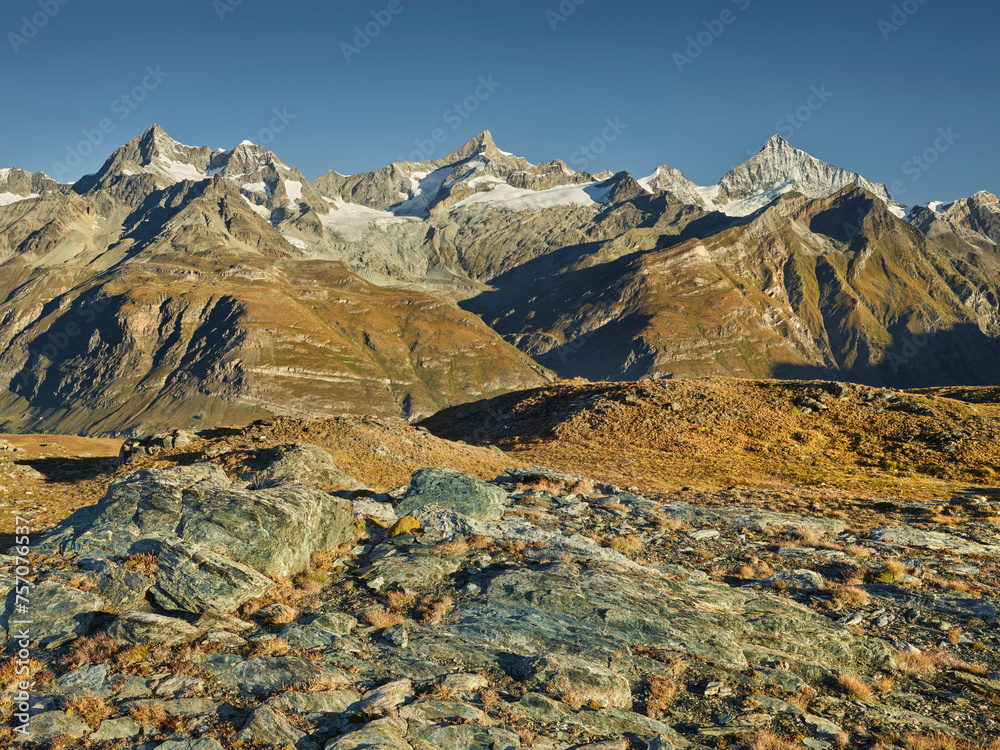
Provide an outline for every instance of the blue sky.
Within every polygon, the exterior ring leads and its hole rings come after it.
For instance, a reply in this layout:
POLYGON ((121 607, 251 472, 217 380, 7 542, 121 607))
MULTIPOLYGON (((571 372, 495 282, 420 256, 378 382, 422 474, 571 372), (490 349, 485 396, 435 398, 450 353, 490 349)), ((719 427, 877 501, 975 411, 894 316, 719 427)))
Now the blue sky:
POLYGON ((697 182, 712 185, 729 169, 757 151, 774 131, 818 157, 889 185, 903 204, 963 197, 982 189, 1000 191, 1000 95, 999 4, 982 0, 885 1, 725 0, 691 3, 596 0, 509 0, 504 3, 404 0, 349 1, 175 0, 167 4, 118 0, 7 0, 0 11, 3 107, 0 113, 0 165, 54 173, 62 163, 66 182, 95 170, 114 149, 156 122, 182 143, 229 148, 244 139, 263 142, 312 179, 332 168, 344 173, 367 171, 417 153, 441 157, 484 129, 491 129, 499 146, 536 162, 559 158, 590 171, 625 169, 642 177, 664 162, 697 182), (96 148, 78 147, 88 132, 96 148))

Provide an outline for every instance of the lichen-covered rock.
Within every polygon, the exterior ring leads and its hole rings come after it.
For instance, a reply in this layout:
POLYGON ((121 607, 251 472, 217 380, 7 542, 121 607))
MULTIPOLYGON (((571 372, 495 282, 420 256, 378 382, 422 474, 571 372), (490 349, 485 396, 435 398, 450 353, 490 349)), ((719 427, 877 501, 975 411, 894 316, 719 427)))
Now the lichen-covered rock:
POLYGON ((0 619, 0 625, 11 637, 25 626, 16 624, 26 620, 31 620, 30 632, 32 640, 37 640, 44 646, 71 635, 82 635, 88 633, 97 614, 107 607, 101 596, 54 581, 44 581, 31 588, 29 613, 17 613, 15 594, 13 590, 6 597, 3 615, 0 619))
POLYGON ((328 452, 317 446, 305 443, 292 443, 255 451, 241 473, 241 477, 261 487, 273 486, 288 482, 317 486, 335 486, 340 489, 354 490, 366 488, 364 484, 344 472, 336 465, 328 452))
POLYGON ((399 515, 403 516, 425 505, 437 505, 457 512, 474 519, 485 520, 497 520, 503 516, 507 494, 500 488, 482 481, 473 476, 448 469, 427 468, 419 470, 412 475, 410 486, 400 504, 399 515))
POLYGON ((633 701, 629 681, 620 674, 598 663, 582 658, 561 655, 540 657, 530 662, 526 670, 530 683, 536 686, 544 686, 558 694, 572 696, 574 701, 596 708, 611 707, 630 709, 633 701))
POLYGON ((347 686, 352 680, 340 669, 323 665, 301 657, 255 657, 237 664, 217 677, 217 683, 245 693, 260 695, 296 685, 309 685, 316 681, 347 686))
POLYGON ((68 737, 74 739, 80 738, 91 731, 89 727, 83 719, 75 715, 68 715, 62 711, 54 710, 41 713, 30 718, 30 734, 27 739, 36 743, 46 743, 51 742, 61 737, 68 737))
POLYGON ((251 598, 258 597, 274 586, 273 581, 252 568, 198 545, 175 538, 161 542, 157 549, 159 559, 157 580, 152 592, 158 604, 165 609, 193 612, 203 612, 209 609, 232 611, 251 598))
MULTIPOLYGON (((305 733, 291 724, 287 717, 273 707, 265 705, 255 709, 238 734, 239 739, 251 745, 262 744, 281 747, 290 746, 304 750, 303 740, 305 733)), ((313 743, 306 743, 309 747, 313 747, 313 743)))
POLYGON ((360 713, 372 716, 382 716, 397 708, 414 695, 412 680, 404 679, 387 683, 366 693, 360 703, 358 709, 360 713))
MULTIPOLYGON (((272 585, 265 576, 291 576, 307 567, 313 551, 332 548, 348 540, 353 533, 353 509, 349 502, 304 485, 288 483, 255 492, 232 485, 219 466, 202 464, 193 466, 135 471, 114 481, 101 501, 72 515, 36 545, 39 552, 51 554, 66 552, 87 553, 93 567, 97 557, 147 552, 159 556, 152 592, 165 608, 201 612, 211 607, 231 610, 272 585)), ((101 572, 114 578, 115 568, 107 565, 101 572)))
POLYGON ((202 630, 182 620, 152 613, 137 611, 128 611, 119 614, 108 629, 108 633, 118 642, 135 644, 140 643, 162 643, 168 645, 176 645, 189 642, 200 636, 202 630))
POLYGON ((373 721, 359 729, 327 743, 324 750, 414 750, 407 740, 408 729, 406 721, 399 718, 391 717, 373 721))
POLYGON ((823 588, 825 582, 822 575, 814 571, 805 569, 796 569, 777 572, 763 580, 762 584, 775 588, 806 592, 813 592, 823 588))

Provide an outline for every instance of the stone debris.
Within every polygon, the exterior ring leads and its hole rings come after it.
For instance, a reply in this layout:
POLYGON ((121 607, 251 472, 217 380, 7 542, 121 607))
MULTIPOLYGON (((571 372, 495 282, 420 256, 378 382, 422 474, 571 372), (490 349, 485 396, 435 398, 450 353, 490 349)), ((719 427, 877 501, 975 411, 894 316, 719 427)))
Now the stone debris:
MULTIPOLYGON (((335 487, 319 461, 304 483, 294 474, 311 453, 293 445, 266 457, 276 467, 248 489, 211 464, 134 471, 117 478, 97 505, 79 511, 41 539, 32 597, 38 657, 53 676, 39 680, 34 692, 36 744, 67 737, 179 750, 291 746, 301 750, 534 748, 538 750, 747 747, 757 732, 774 732, 812 748, 834 748, 845 736, 859 748, 922 731, 977 739, 996 731, 979 705, 1000 695, 1000 529, 974 520, 957 526, 907 525, 907 504, 894 505, 892 521, 872 529, 854 528, 848 519, 778 511, 716 493, 692 491, 652 496, 538 466, 510 470, 489 482, 448 469, 420 469, 407 487, 384 495, 335 487), (79 708, 81 697, 104 700, 106 712, 93 717, 79 708)), ((12 644, 17 633, 11 560, 0 566, 5 608, 0 622, 12 644)), ((990 493, 974 503, 983 514, 1000 512, 1000 498, 990 493)))

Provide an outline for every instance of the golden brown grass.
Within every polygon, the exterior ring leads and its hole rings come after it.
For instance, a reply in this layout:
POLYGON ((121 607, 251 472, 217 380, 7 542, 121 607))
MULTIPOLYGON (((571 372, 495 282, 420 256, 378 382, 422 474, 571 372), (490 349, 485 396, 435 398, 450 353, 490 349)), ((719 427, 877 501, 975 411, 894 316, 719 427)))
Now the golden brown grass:
POLYGON ((756 732, 740 735, 738 737, 738 741, 752 750, 801 750, 803 746, 797 743, 787 740, 772 732, 767 730, 762 730, 756 732))
POLYGON ((646 715, 657 720, 666 714, 670 704, 678 692, 677 682, 672 679, 658 675, 649 675, 646 679, 648 694, 646 701, 646 715))
POLYGON ((883 561, 883 569, 892 575, 895 580, 907 573, 907 568, 903 562, 897 559, 890 558, 883 561))
POLYGON ((61 662, 62 667, 68 669, 74 669, 81 666, 104 663, 110 660, 115 653, 119 650, 119 646, 113 638, 107 633, 100 633, 92 637, 81 637, 74 640, 71 644, 69 650, 61 662))
POLYGON ((297 619, 298 613, 294 608, 287 607, 280 610, 274 614, 267 617, 263 620, 263 624, 270 626, 277 626, 290 624, 297 619))
POLYGON ((465 555, 468 551, 470 547, 468 542, 464 539, 457 538, 441 542, 435 546, 438 551, 446 556, 459 557, 465 555))
POLYGON ((383 607, 374 607, 365 611, 362 616, 367 623, 378 630, 382 630, 402 623, 406 620, 403 615, 396 613, 391 613, 383 607))
POLYGON ((1000 750, 1000 737, 995 737, 990 740, 984 739, 966 741, 940 732, 935 732, 930 734, 912 735, 907 736, 904 741, 905 750, 1000 750))
POLYGON ((446 595, 441 597, 425 597, 418 608, 421 614, 421 622, 426 625, 437 625, 441 623, 446 615, 455 602, 451 596, 446 595))
POLYGON ((840 674, 835 678, 838 686, 845 694, 852 698, 867 701, 872 700, 874 693, 871 687, 864 680, 857 676, 848 674, 840 674))
POLYGON ((151 553, 141 553, 126 557, 122 564, 125 569, 143 574, 149 576, 155 575, 158 563, 158 557, 151 553))
POLYGON ((900 673, 909 676, 917 676, 922 677, 932 674, 938 670, 941 660, 937 653, 926 651, 915 652, 911 651, 901 651, 896 654, 897 669, 900 673))
POLYGON ((169 720, 169 716, 161 705, 153 703, 133 706, 130 711, 130 718, 142 727, 150 726, 159 731, 163 729, 169 720))
POLYGON ((78 715, 95 731, 99 728, 101 723, 112 714, 112 709, 103 698, 88 696, 77 696, 67 700, 64 709, 65 713, 69 715, 78 715))
POLYGON ((629 557, 633 556, 643 549, 642 542, 634 535, 627 535, 623 536, 618 536, 609 540, 607 546, 620 553, 629 557))
POLYGON ((403 613, 416 603, 417 595, 413 591, 398 590, 389 592, 386 596, 386 600, 390 612, 397 613, 403 613))
MULTIPOLYGON (((754 381, 712 377, 648 383, 613 384, 569 381, 446 410, 422 423, 441 434, 471 441, 496 441, 516 458, 574 472, 586 467, 591 478, 624 486, 637 483, 643 490, 719 489, 738 485, 786 489, 812 500, 821 494, 811 490, 824 485, 867 495, 930 499, 982 481, 982 468, 1000 464, 1000 446, 987 443, 964 446, 960 461, 916 440, 910 443, 903 461, 897 454, 899 434, 919 434, 929 422, 945 429, 962 424, 973 411, 965 402, 919 395, 903 395, 933 412, 935 417, 918 416, 903 410, 884 410, 855 398, 831 402, 830 411, 805 416, 793 410, 804 385, 780 381, 754 381), (620 403, 632 395, 634 403, 604 413, 596 408, 582 411, 568 420, 556 416, 564 405, 606 399, 620 403), (665 408, 675 400, 685 408, 669 418, 669 429, 663 429, 665 408)), ((988 433, 1000 419, 1000 407, 992 396, 974 407, 988 433)), ((868 509, 873 523, 879 514, 868 509)))
POLYGON ((835 588, 833 592, 833 600, 838 606, 845 607, 855 607, 864 606, 870 603, 871 597, 865 590, 856 586, 848 585, 842 585, 835 588))
POLYGON ((251 657, 262 657, 277 656, 285 654, 291 650, 291 646, 284 640, 280 638, 271 638, 257 643, 251 653, 251 657))

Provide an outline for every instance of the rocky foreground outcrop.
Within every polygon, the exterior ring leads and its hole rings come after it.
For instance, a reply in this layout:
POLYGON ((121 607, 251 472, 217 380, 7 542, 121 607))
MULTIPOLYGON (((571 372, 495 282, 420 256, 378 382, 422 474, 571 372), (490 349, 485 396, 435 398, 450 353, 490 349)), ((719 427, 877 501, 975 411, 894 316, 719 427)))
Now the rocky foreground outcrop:
MULTIPOLYGON (((946 533, 906 523, 910 507, 886 508, 893 521, 862 535, 843 519, 779 512, 758 501, 721 503, 697 493, 655 498, 546 467, 513 468, 490 483, 449 469, 421 468, 409 484, 384 495, 361 489, 330 493, 272 471, 267 481, 232 480, 219 465, 205 463, 128 472, 112 483, 100 503, 77 512, 35 544, 30 593, 34 668, 30 725, 34 747, 73 747, 213 750, 218 747, 417 750, 436 748, 635 748, 762 747, 771 733, 807 748, 903 746, 935 733, 985 741, 996 728, 982 704, 1000 697, 998 643, 1000 534, 987 522, 946 533)), ((10 651, 19 647, 13 559, 2 559, 3 626, 10 651)), ((1000 512, 1000 496, 956 497, 955 507, 974 507, 983 519, 1000 512)), ((271 451, 275 465, 307 447, 271 451)), ((8 688, 16 678, 6 670, 0 675, 8 688)))

